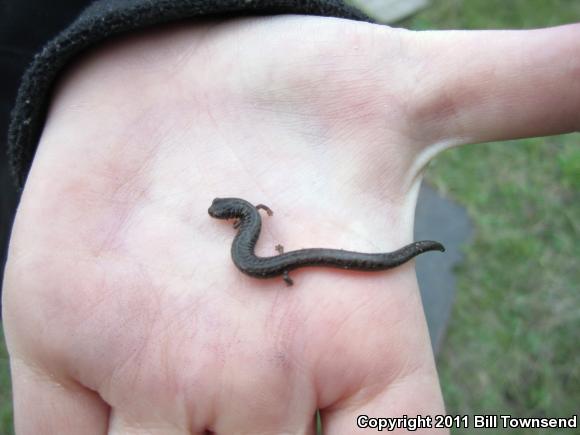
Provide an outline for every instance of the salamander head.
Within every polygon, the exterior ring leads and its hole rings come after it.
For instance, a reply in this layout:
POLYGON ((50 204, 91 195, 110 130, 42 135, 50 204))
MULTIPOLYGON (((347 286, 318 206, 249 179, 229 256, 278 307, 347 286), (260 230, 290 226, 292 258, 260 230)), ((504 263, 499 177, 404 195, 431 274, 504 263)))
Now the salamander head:
POLYGON ((209 215, 214 218, 221 219, 228 219, 232 218, 241 217, 242 213, 246 207, 254 207, 246 201, 236 198, 215 198, 212 203, 208 210, 209 215))

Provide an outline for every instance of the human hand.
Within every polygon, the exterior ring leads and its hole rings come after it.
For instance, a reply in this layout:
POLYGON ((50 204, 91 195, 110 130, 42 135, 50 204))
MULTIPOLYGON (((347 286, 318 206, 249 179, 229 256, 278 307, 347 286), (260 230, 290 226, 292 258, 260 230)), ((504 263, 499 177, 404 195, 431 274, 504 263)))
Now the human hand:
POLYGON ((206 215, 214 196, 236 196, 269 205, 276 214, 265 221, 257 253, 270 256, 279 242, 288 250, 320 246, 366 251, 391 251, 411 241, 414 206, 422 168, 438 151, 454 145, 578 130, 580 102, 579 26, 522 32, 413 32, 331 18, 282 16, 174 26, 111 42, 85 57, 66 74, 57 90, 14 226, 4 289, 4 320, 13 373, 17 433, 110 434, 253 433, 314 433, 314 410, 321 409, 325 433, 354 433, 357 415, 394 416, 444 413, 443 405, 412 263, 381 274, 318 269, 293 271, 294 287, 288 289, 280 279, 259 281, 240 274, 228 256, 234 229, 206 215))

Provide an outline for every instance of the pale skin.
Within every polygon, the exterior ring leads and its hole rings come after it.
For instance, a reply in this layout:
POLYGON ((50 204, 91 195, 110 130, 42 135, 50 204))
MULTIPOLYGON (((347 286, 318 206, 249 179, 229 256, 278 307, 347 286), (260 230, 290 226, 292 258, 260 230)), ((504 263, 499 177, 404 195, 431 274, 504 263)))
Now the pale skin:
POLYGON ((580 122, 580 25, 530 31, 413 32, 333 18, 283 16, 180 24, 116 39, 83 56, 59 81, 13 229, 3 297, 3 315, 13 378, 16 434, 206 434, 314 434, 314 413, 320 408, 325 434, 356 434, 356 416, 437 415, 445 412, 412 262, 382 273, 357 273, 325 269, 294 270, 292 289, 280 279, 258 280, 242 275, 230 261, 229 248, 235 231, 228 223, 211 219, 206 212, 214 197, 233 196, 268 205, 276 213, 265 221, 257 254, 274 255, 277 243, 287 251, 307 247, 330 247, 372 252, 392 250, 412 241, 413 212, 423 167, 438 151, 463 144, 579 131, 580 122))

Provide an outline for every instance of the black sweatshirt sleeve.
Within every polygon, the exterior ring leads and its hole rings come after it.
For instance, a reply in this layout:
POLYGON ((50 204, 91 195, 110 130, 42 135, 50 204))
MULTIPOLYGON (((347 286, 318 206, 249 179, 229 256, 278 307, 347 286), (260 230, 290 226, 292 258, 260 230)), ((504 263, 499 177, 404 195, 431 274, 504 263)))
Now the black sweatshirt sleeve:
POLYGON ((285 14, 284 13, 332 16, 367 21, 372 21, 360 12, 349 7, 339 0, 126 0, 97 0, 92 3, 72 24, 44 46, 36 55, 23 77, 11 115, 8 133, 8 156, 13 176, 19 188, 23 187, 33 159, 45 120, 52 87, 59 73, 68 62, 81 52, 113 35, 164 23, 196 17, 285 14))

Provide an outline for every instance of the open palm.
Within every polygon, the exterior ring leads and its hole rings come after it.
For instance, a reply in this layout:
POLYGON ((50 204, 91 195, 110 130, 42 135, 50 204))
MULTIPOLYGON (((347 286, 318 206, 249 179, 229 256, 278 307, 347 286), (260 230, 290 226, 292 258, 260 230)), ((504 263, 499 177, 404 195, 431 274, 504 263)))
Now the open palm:
POLYGON ((71 68, 58 86, 14 226, 4 289, 4 317, 13 373, 17 433, 100 434, 249 434, 314 433, 314 413, 320 408, 325 432, 336 434, 353 434, 359 414, 377 417, 445 413, 412 262, 387 272, 365 273, 316 268, 293 271, 291 289, 279 279, 259 280, 242 275, 231 262, 229 250, 235 231, 230 224, 210 218, 206 212, 214 197, 233 196, 270 206, 275 216, 265 218, 257 254, 275 255, 274 245, 282 244, 287 251, 308 247, 329 247, 371 252, 391 251, 411 241, 414 209, 422 168, 439 151, 454 145, 578 130, 580 122, 580 50, 578 26, 523 32, 412 32, 333 18, 283 16, 183 24, 111 41, 85 57, 71 68))

